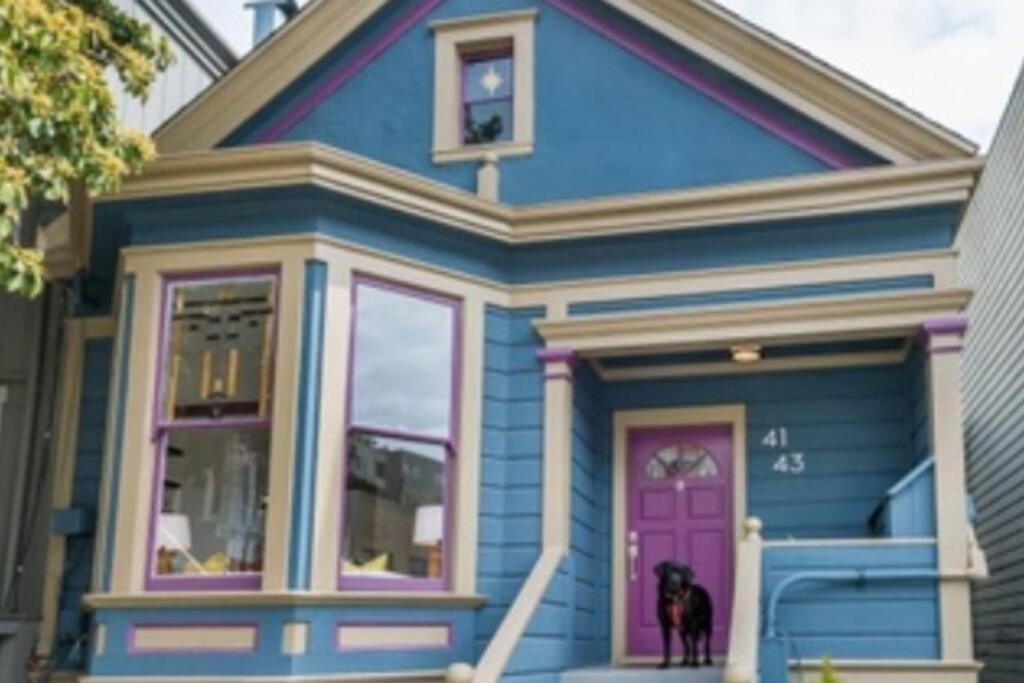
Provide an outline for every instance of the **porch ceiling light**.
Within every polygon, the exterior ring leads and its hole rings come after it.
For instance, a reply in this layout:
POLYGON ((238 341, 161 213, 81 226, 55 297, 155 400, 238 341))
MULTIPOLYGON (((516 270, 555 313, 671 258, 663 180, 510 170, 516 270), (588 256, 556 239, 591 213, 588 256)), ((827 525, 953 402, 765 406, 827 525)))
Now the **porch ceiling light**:
POLYGON ((732 359, 735 363, 742 364, 750 364, 758 362, 762 359, 762 346, 757 344, 744 344, 731 346, 732 359))

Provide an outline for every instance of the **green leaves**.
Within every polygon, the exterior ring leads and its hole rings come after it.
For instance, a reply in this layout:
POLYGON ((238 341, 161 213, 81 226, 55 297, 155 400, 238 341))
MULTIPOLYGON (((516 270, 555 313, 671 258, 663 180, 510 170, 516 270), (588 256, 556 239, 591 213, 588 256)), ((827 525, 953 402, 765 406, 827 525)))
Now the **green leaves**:
POLYGON ((156 153, 149 137, 122 127, 107 81, 107 74, 115 74, 130 95, 144 99, 157 74, 168 67, 174 58, 166 40, 155 37, 150 26, 125 14, 110 0, 0 0, 0 286, 32 297, 40 291, 43 283, 42 256, 36 251, 17 244, 13 241, 30 197, 67 202, 71 183, 80 182, 92 196, 117 190, 124 176, 138 171, 156 153))

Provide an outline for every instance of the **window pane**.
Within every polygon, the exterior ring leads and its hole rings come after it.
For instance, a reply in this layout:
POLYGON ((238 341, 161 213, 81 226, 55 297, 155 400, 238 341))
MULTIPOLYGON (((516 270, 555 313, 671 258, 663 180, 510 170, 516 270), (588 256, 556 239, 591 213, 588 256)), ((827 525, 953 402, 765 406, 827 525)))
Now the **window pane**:
POLYGON ((339 571, 350 577, 385 579, 410 578, 440 578, 443 574, 445 527, 444 500, 446 448, 435 444, 426 444, 353 432, 349 442, 345 500, 343 556, 339 571))
POLYGON ((272 370, 271 356, 275 313, 275 283, 272 278, 264 277, 177 284, 170 287, 168 300, 170 308, 165 340, 163 421, 218 418, 226 416, 267 417, 269 411, 272 370))
POLYGON ((445 437, 449 437, 453 378, 454 306, 376 285, 360 283, 357 290, 356 325, 352 396, 352 421, 358 425, 370 425, 391 430, 445 437))
POLYGON ((491 102, 467 105, 464 116, 464 144, 482 144, 512 140, 512 100, 500 100, 491 102))
POLYGON ((267 494, 269 437, 266 429, 218 429, 177 429, 167 435, 163 461, 163 475, 159 513, 153 545, 153 573, 158 576, 209 576, 261 572, 263 567, 265 514, 265 503, 267 494))
POLYGON ((512 57, 507 55, 486 59, 475 59, 465 62, 464 69, 464 96, 466 104, 489 100, 511 98, 513 93, 513 78, 512 74, 513 64, 512 57))

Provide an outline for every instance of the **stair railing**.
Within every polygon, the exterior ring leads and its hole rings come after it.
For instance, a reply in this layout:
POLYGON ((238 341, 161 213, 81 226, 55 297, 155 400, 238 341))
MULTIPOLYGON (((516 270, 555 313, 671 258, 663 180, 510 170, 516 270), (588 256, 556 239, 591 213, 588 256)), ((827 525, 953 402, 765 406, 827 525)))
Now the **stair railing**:
POLYGON ((731 626, 726 667, 723 674, 723 683, 752 683, 756 680, 758 657, 761 605, 762 567, 762 521, 755 517, 750 517, 744 523, 745 536, 738 544, 731 626))

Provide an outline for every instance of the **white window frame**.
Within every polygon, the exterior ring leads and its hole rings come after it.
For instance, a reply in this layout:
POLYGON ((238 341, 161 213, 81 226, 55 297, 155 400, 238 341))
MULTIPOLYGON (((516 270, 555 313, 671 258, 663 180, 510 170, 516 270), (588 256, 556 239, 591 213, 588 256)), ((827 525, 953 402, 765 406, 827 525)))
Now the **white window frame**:
POLYGON ((438 164, 482 160, 486 154, 492 153, 499 157, 530 155, 534 150, 534 74, 535 70, 534 29, 538 13, 535 9, 436 21, 431 24, 435 42, 435 76, 433 161, 438 164), (513 67, 513 132, 511 140, 487 144, 468 145, 463 143, 462 126, 462 55, 467 52, 508 43, 512 45, 513 67))

